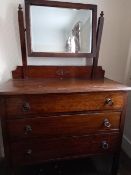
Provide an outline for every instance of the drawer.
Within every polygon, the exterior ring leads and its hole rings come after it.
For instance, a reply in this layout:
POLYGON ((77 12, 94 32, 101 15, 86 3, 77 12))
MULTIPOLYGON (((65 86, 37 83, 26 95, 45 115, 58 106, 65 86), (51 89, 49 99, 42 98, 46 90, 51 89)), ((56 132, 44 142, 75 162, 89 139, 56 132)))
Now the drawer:
POLYGON ((35 139, 29 142, 24 142, 12 143, 11 146, 11 150, 12 156, 11 156, 13 164, 25 164, 36 163, 53 160, 60 159, 66 159, 70 158, 81 157, 96 154, 109 153, 117 151, 117 150, 119 143, 119 134, 113 134, 111 135, 105 134, 101 135, 96 135, 70 138, 56 139, 47 139, 49 140, 43 139, 35 139))
POLYGON ((84 93, 64 94, 55 94, 35 95, 19 96, 7 98, 6 103, 6 107, 7 117, 9 118, 13 118, 12 116, 18 117, 18 115, 34 114, 53 113, 67 112, 80 111, 102 110, 122 110, 122 109, 124 105, 124 92, 101 92, 97 93, 84 93))
POLYGON ((7 127, 10 139, 19 139, 29 137, 29 138, 34 137, 42 137, 46 138, 55 137, 53 138, 60 137, 74 136, 85 135, 91 133, 107 131, 118 131, 119 129, 120 121, 120 117, 121 113, 119 112, 106 112, 104 113, 98 113, 75 115, 69 115, 57 116, 37 118, 19 119, 7 121, 7 127))

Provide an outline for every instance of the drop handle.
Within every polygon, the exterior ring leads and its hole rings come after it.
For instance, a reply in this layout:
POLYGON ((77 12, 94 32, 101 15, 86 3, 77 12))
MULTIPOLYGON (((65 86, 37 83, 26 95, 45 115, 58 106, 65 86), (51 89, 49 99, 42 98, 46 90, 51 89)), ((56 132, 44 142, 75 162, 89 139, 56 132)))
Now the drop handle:
POLYGON ((28 134, 32 132, 32 127, 30 125, 26 125, 24 129, 25 130, 25 134, 28 134))
POLYGON ((111 98, 106 98, 105 103, 106 104, 110 106, 114 105, 113 104, 113 102, 111 98))
POLYGON ((30 110, 30 106, 28 102, 25 102, 22 107, 23 111, 24 112, 28 112, 30 110))
POLYGON ((107 150, 108 150, 109 146, 109 144, 105 141, 103 141, 102 144, 102 149, 107 150))
POLYGON ((111 125, 110 121, 107 119, 104 120, 104 125, 106 128, 110 128, 111 126, 111 125))
POLYGON ((32 149, 28 149, 26 153, 26 155, 29 155, 29 157, 32 153, 32 149))

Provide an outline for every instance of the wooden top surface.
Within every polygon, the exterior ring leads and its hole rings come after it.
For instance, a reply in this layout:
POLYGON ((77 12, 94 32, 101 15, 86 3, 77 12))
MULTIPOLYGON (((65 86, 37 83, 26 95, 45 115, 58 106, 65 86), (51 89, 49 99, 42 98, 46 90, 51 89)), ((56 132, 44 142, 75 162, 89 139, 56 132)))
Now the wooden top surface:
POLYGON ((93 92, 112 91, 127 91, 131 90, 131 88, 119 83, 105 78, 104 80, 96 80, 76 79, 50 79, 36 80, 32 79, 28 80, 10 80, 0 85, 0 95, 7 95, 34 94, 56 93, 72 93, 89 92, 93 92))

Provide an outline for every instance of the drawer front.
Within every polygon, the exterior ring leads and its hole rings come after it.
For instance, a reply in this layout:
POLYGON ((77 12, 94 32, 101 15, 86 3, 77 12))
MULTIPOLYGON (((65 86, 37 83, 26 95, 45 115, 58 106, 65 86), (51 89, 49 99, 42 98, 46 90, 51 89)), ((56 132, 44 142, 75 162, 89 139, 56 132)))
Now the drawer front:
POLYGON ((68 112, 79 111, 100 110, 107 110, 111 109, 120 110, 123 108, 124 102, 124 93, 120 92, 102 92, 100 93, 96 93, 76 94, 49 94, 41 95, 21 96, 7 98, 6 105, 7 118, 11 118, 12 115, 16 116, 18 115, 35 114, 47 113, 68 112))
POLYGON ((119 112, 107 112, 103 113, 84 114, 78 115, 70 115, 58 116, 37 118, 19 119, 7 121, 7 127, 10 139, 19 139, 27 137, 43 137, 44 135, 44 138, 55 137, 53 138, 59 137, 74 136, 85 135, 90 133, 110 131, 118 131, 119 129, 120 121, 120 117, 121 113, 119 112))
POLYGON ((13 164, 23 164, 38 163, 43 161, 47 161, 51 160, 72 158, 85 156, 102 153, 108 153, 117 151, 117 148, 119 144, 119 135, 117 134, 114 134, 110 135, 97 135, 82 137, 78 137, 62 139, 52 139, 48 140, 36 139, 29 142, 23 142, 13 143, 11 144, 12 160, 13 164))

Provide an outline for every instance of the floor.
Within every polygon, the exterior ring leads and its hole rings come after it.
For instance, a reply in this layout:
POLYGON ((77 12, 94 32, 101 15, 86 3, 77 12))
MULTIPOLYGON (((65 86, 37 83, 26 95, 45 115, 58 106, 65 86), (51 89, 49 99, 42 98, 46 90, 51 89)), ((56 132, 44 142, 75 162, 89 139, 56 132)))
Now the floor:
MULTIPOLYGON (((95 159, 93 158, 71 161, 62 162, 46 164, 44 165, 30 166, 17 170, 17 171, 16 175, 110 175, 111 162, 112 158, 111 156, 110 158, 104 157, 95 157, 95 159)), ((131 159, 129 159, 127 155, 123 152, 122 151, 120 158, 120 163, 118 175, 131 175, 131 159)), ((4 165, 4 163, 1 163, 0 166, 0 175, 7 175, 7 169, 4 165)))
POLYGON ((120 163, 120 172, 119 170, 120 173, 118 174, 123 175, 131 175, 131 159, 129 159, 129 157, 124 153, 121 154, 120 163))

